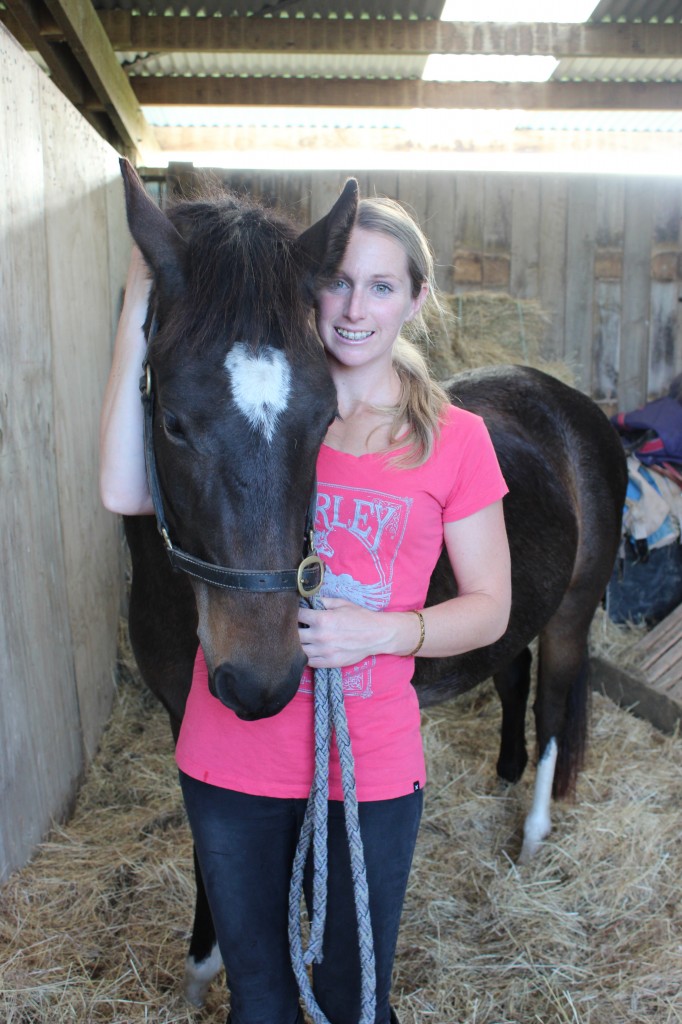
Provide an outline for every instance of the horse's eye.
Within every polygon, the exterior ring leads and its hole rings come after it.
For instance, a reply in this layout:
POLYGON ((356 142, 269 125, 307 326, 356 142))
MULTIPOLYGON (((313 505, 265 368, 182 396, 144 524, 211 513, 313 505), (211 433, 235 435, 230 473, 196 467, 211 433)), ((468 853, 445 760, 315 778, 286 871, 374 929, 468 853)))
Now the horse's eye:
POLYGON ((164 411, 162 417, 163 427, 167 436, 173 440, 184 440, 184 432, 179 419, 172 412, 164 411))

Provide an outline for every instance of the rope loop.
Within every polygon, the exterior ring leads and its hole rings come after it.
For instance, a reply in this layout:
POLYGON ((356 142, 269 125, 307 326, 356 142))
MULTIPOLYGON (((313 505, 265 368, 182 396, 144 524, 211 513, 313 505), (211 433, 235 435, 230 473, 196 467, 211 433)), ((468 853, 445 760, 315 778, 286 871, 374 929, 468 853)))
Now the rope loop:
MULTIPOLYGON (((293 864, 289 898, 289 939, 292 965, 304 1005, 314 1024, 330 1024, 313 994, 307 969, 308 965, 322 962, 328 886, 328 776, 332 729, 335 733, 340 761, 346 831, 348 840, 355 902, 361 972, 361 1003, 359 1024, 374 1024, 376 1009, 376 971, 369 905, 369 896, 360 826, 352 749, 343 697, 341 669, 316 669, 314 691, 315 725, 315 764, 313 780, 293 864), (313 861, 312 906, 307 949, 303 944, 301 909, 304 870, 311 846, 313 861)), ((317 596, 311 604, 316 608, 324 608, 317 596)))

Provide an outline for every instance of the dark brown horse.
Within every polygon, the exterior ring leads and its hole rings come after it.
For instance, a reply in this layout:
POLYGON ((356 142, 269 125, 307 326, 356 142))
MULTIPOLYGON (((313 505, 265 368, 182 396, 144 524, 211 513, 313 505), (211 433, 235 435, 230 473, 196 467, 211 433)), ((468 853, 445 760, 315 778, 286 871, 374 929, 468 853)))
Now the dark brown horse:
MULTIPOLYGON (((298 640, 296 575, 304 550, 317 451, 336 409, 334 391, 312 317, 315 278, 339 265, 355 215, 358 187, 350 181, 327 217, 301 234, 273 213, 230 195, 179 203, 166 215, 149 199, 131 166, 122 162, 129 226, 154 275, 147 329, 150 337, 147 405, 157 494, 168 543, 162 541, 152 517, 126 518, 125 528, 134 566, 129 619, 131 642, 144 679, 168 710, 175 736, 182 718, 199 637, 205 651, 213 694, 245 719, 276 714, 295 693, 304 661, 298 640)), ((513 598, 509 627, 498 643, 451 659, 419 659, 415 683, 424 706, 446 700, 493 676, 502 704, 502 733, 498 772, 504 780, 517 781, 527 764, 524 723, 530 683, 530 641, 539 636, 539 663, 535 712, 539 762, 535 801, 526 822, 522 857, 531 856, 550 829, 549 796, 567 794, 578 771, 587 732, 587 630, 609 579, 618 544, 626 478, 621 444, 607 419, 587 397, 542 373, 515 366, 460 374, 448 383, 451 400, 484 416, 510 489, 504 509, 512 554, 513 598)), ((197 1003, 217 966, 211 921, 198 874, 197 914, 188 964, 188 995, 197 1003)), ((434 572, 428 601, 435 602, 457 591, 446 559, 434 572)))

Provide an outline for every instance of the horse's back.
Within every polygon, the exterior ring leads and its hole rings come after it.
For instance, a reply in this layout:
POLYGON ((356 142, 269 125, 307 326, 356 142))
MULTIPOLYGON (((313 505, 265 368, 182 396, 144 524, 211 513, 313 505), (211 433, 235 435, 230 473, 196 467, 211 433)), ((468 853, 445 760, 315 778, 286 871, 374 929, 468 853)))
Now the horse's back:
MULTIPOLYGON (((590 398, 545 373, 527 367, 509 366, 468 371, 452 378, 446 385, 452 403, 482 416, 489 430, 509 491, 503 502, 512 559, 513 602, 509 625, 503 637, 493 645, 450 659, 419 660, 415 682, 423 705, 434 703, 470 689, 516 657, 553 617, 570 591, 577 592, 593 612, 609 579, 618 544, 625 484, 624 460, 620 442, 608 419, 590 398)), ((457 592, 445 554, 433 575, 427 603, 435 603, 457 592)))
POLYGON ((548 491, 558 491, 560 501, 570 508, 578 528, 575 564, 571 576, 575 587, 579 573, 595 574, 594 559, 603 554, 603 560, 613 563, 619 539, 627 475, 621 441, 609 420, 591 398, 546 373, 529 367, 511 366, 476 372, 453 380, 450 390, 454 397, 481 414, 487 422, 510 488, 509 513, 513 518, 517 497, 514 491, 521 485, 528 486, 531 480, 540 505, 548 491), (543 480, 535 477, 538 467, 544 467, 543 480), (528 457, 528 443, 532 452, 532 462, 528 457))

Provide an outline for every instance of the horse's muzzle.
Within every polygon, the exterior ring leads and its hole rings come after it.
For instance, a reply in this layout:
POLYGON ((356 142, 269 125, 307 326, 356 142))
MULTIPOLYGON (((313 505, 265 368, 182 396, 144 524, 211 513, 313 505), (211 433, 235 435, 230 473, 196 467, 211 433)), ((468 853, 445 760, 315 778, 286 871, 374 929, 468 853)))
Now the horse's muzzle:
POLYGON ((286 676, 275 686, 264 687, 262 679, 249 668, 237 667, 227 662, 221 663, 209 677, 209 691, 243 721, 253 721, 270 717, 280 712, 293 698, 299 687, 302 673, 306 663, 306 657, 301 650, 300 658, 295 659, 286 676))

